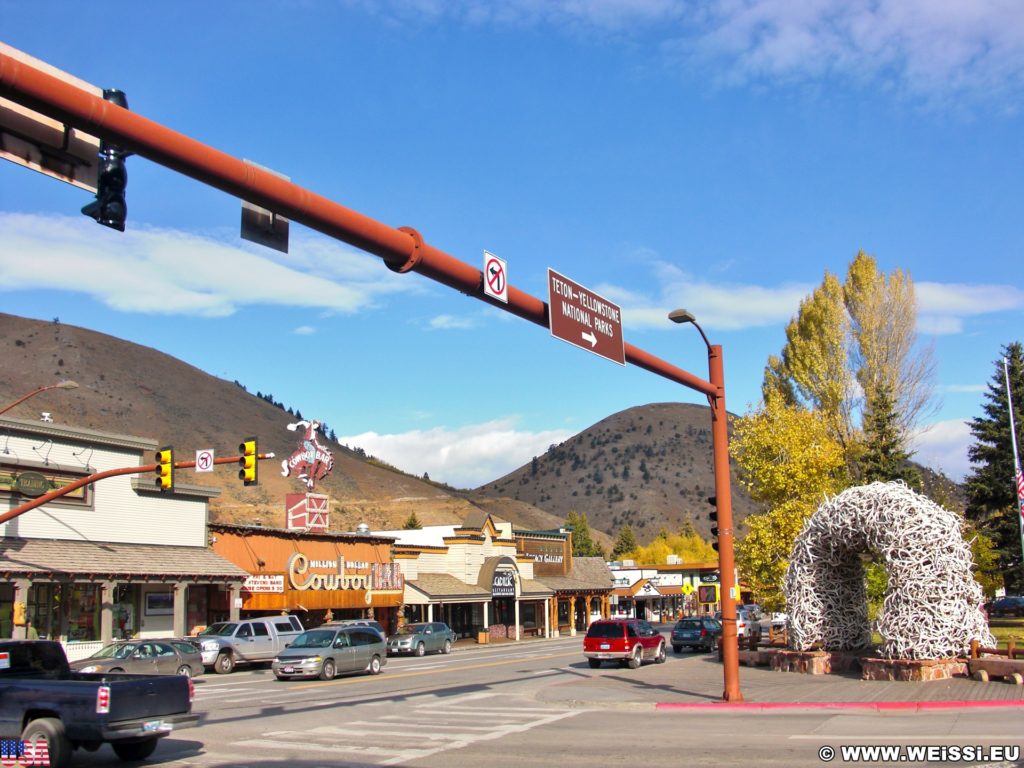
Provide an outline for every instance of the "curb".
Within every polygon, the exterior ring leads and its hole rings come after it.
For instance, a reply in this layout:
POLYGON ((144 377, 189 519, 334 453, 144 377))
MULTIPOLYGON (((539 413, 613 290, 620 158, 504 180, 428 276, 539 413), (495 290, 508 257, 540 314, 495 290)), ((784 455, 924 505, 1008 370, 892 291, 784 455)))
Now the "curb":
POLYGON ((822 710, 897 711, 921 711, 978 708, 1003 708, 1024 707, 1024 700, 944 700, 940 701, 873 701, 817 702, 721 702, 675 703, 665 702, 655 704, 655 710, 681 710, 710 712, 717 711, 760 711, 765 712, 791 710, 822 710))

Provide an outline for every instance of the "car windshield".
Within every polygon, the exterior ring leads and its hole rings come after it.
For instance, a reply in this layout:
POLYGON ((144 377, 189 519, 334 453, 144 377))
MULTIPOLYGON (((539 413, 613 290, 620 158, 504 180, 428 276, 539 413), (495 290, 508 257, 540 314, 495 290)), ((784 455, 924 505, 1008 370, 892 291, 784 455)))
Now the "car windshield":
POLYGON ((623 635, 622 625, 611 623, 596 623, 591 625, 587 633, 587 637, 594 638, 621 638, 623 635))
POLYGON ((325 648, 330 647, 334 640, 336 633, 334 630, 311 630, 303 633, 291 644, 290 648, 325 648))
POLYGON ((92 658, 110 658, 123 659, 129 657, 134 651, 136 647, 134 644, 115 643, 104 647, 92 655, 92 658))
POLYGON ((199 633, 199 636, 231 636, 234 632, 237 626, 237 624, 229 622, 222 622, 211 625, 199 633))
POLYGON ((676 629, 697 629, 701 627, 701 621, 698 619, 685 619, 679 621, 676 626, 676 629))
POLYGON ((412 635, 422 633, 425 625, 419 624, 406 624, 399 630, 399 634, 408 635, 412 635))

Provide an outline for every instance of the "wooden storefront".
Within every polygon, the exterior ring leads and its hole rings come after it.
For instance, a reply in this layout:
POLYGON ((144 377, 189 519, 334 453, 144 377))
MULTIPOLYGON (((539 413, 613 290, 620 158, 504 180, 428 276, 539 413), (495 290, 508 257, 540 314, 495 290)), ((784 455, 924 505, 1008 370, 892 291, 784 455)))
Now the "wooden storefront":
POLYGON ((318 533, 254 526, 210 524, 211 549, 250 573, 240 593, 241 610, 251 616, 285 612, 298 614, 307 628, 332 619, 375 618, 390 634, 397 626, 397 611, 402 602, 404 583, 400 568, 392 560, 394 538, 357 533, 318 533))

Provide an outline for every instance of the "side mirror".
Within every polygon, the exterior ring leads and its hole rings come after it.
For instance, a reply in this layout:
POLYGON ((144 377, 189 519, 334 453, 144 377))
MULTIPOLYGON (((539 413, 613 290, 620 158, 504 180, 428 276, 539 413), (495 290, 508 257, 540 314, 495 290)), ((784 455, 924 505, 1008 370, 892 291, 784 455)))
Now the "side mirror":
POLYGON ((284 647, 286 648, 290 647, 291 643, 285 643, 284 647))

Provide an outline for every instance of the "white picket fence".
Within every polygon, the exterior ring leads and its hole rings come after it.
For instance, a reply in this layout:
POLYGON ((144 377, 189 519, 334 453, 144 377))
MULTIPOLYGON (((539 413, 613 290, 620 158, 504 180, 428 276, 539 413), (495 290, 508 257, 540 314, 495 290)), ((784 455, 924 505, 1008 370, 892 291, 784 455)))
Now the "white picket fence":
POLYGON ((89 657, 94 653, 104 647, 104 643, 99 641, 83 642, 71 642, 61 641, 69 661, 75 661, 89 657))

